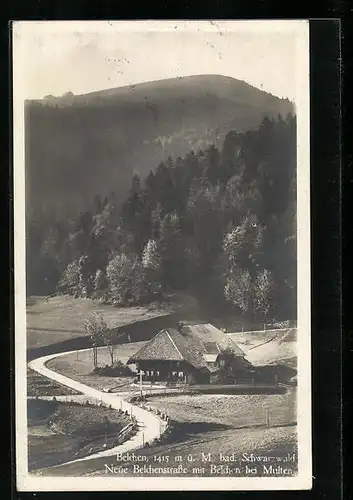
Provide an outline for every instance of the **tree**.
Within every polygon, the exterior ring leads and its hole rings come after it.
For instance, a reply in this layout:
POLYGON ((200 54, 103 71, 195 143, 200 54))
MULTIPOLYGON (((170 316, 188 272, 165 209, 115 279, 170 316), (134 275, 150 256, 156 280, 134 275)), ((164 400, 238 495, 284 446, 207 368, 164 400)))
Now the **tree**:
POLYGON ((170 214, 166 214, 161 223, 160 232, 160 253, 162 262, 163 276, 163 282, 172 288, 179 289, 184 287, 186 280, 185 271, 185 264, 184 243, 180 220, 176 212, 170 214))
POLYGON ((241 225, 228 231, 225 236, 223 246, 224 251, 227 258, 227 265, 224 278, 225 282, 224 292, 225 298, 241 309, 242 312, 247 314, 249 317, 253 317, 254 313, 263 309, 265 298, 257 291, 257 287, 261 285, 265 291, 266 287, 266 278, 271 278, 265 274, 259 280, 258 276, 260 264, 262 256, 261 252, 263 229, 254 215, 248 214, 243 220, 241 225))
POLYGON ((245 182, 241 175, 235 175, 230 178, 225 187, 222 199, 222 207, 228 219, 232 221, 233 225, 238 225, 245 216, 250 212, 254 214, 261 213, 262 198, 261 193, 257 187, 256 182, 245 182))
POLYGON ((264 228, 260 224, 256 215, 248 213, 243 219, 240 225, 235 228, 233 227, 227 232, 224 238, 223 247, 225 253, 231 266, 237 265, 238 267, 247 268, 252 276, 254 275, 260 263, 262 255, 262 248, 264 228))
POLYGON ((145 246, 142 255, 142 264, 145 269, 151 269, 158 272, 161 266, 161 260, 160 255, 158 249, 158 244, 156 240, 150 239, 145 246))
POLYGON ((93 288, 93 278, 92 274, 94 267, 92 260, 92 258, 87 255, 83 255, 79 258, 78 262, 80 269, 80 295, 85 298, 90 296, 93 288))
POLYGON ((274 280, 271 272, 266 269, 264 269, 257 274, 254 284, 254 308, 261 316, 266 317, 271 309, 272 303, 272 297, 274 286, 274 280))
POLYGON ((142 264, 144 271, 144 277, 145 291, 147 295, 147 298, 152 298, 156 296, 160 296, 162 290, 161 280, 161 276, 162 264, 158 246, 158 242, 156 240, 150 239, 147 243, 143 251, 142 256, 142 264))
POLYGON ((106 323, 102 314, 93 312, 89 315, 86 320, 84 326, 85 333, 91 338, 94 348, 95 353, 94 360, 94 366, 97 367, 97 346, 104 345, 108 350, 111 360, 111 365, 115 364, 114 363, 114 354, 116 349, 116 345, 119 339, 123 338, 126 334, 122 333, 117 336, 114 330, 109 328, 106 323))
POLYGON ((113 257, 108 264, 106 272, 108 279, 110 295, 114 303, 121 304, 137 303, 141 300, 143 285, 143 270, 141 262, 137 256, 133 254, 118 254, 113 257))
POLYGON ((239 268, 232 266, 226 274, 224 292, 225 298, 238 307, 244 313, 252 314, 252 286, 250 274, 248 270, 239 268))
POLYGON ((114 364, 114 356, 116 349, 118 340, 124 337, 125 333, 121 333, 117 336, 113 329, 107 329, 104 334, 104 344, 107 348, 111 359, 111 366, 115 365, 114 364))
POLYGON ((206 177, 209 182, 213 185, 215 185, 219 182, 220 178, 220 153, 217 148, 212 144, 205 152, 204 166, 203 173, 206 177))
POLYGON ((94 367, 97 368, 97 346, 104 344, 105 340, 107 337, 109 329, 104 319, 102 314, 97 313, 93 312, 86 319, 84 325, 84 329, 85 333, 89 336, 93 344, 94 356, 94 367))
POLYGON ((203 278, 208 274, 216 260, 222 247, 222 238, 224 231, 225 218, 221 203, 222 200, 219 186, 201 185, 190 190, 188 202, 187 216, 192 234, 192 241, 194 253, 198 258, 196 265, 203 278))
POLYGON ((152 210, 151 215, 151 228, 152 238, 154 239, 158 239, 160 235, 160 230, 162 219, 162 212, 163 214, 162 208, 160 203, 158 203, 156 207, 152 210))
POLYGON ((204 143, 204 150, 193 151, 175 160, 169 158, 148 174, 144 183, 134 174, 129 192, 123 202, 114 194, 103 199, 98 196, 71 220, 39 207, 40 221, 28 212, 26 217, 28 242, 27 262, 29 290, 49 291, 60 275, 59 291, 83 297, 103 297, 117 304, 134 304, 151 300, 168 287, 172 290, 184 289, 188 286, 203 302, 229 309, 232 304, 248 315, 275 316, 281 318, 296 317, 296 208, 297 204, 296 181, 296 118, 290 115, 285 118, 265 118, 259 128, 243 132, 229 131, 221 145, 212 146, 204 143))
POLYGON ((134 174, 132 181, 132 186, 127 198, 122 205, 121 214, 121 221, 122 229, 133 234, 134 250, 136 253, 140 254, 144 245, 150 234, 151 230, 151 218, 149 202, 150 193, 148 189, 142 190, 139 177, 134 174))
POLYGON ((99 299, 105 298, 104 297, 107 290, 107 279, 105 274, 102 270, 98 269, 97 270, 93 282, 95 297, 99 299))
POLYGON ((242 152, 241 148, 242 138, 236 131, 230 131, 225 137, 221 154, 221 162, 219 176, 221 182, 226 183, 232 176, 237 175, 241 175, 243 167, 242 152))
POLYGON ((65 269, 58 284, 58 291, 62 293, 66 293, 72 295, 76 297, 81 295, 82 289, 82 282, 81 267, 78 258, 76 260, 68 264, 65 269))

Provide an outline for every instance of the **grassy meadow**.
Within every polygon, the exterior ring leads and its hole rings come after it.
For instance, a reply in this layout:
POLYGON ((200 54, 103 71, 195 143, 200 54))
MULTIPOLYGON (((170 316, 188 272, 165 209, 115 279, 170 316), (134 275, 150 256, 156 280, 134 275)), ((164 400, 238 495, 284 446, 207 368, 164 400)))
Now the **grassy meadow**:
POLYGON ((130 421, 128 416, 123 415, 116 411, 108 408, 100 408, 95 406, 87 407, 71 403, 57 403, 41 400, 28 400, 28 453, 29 469, 33 470, 40 467, 48 467, 74 459, 76 451, 82 456, 88 453, 91 446, 103 448, 106 438, 108 442, 115 439, 120 430, 130 421), (51 420, 54 424, 50 425, 51 420))
MULTIPOLYGON (((113 377, 97 375, 92 373, 93 369, 93 349, 80 351, 55 358, 47 363, 48 368, 87 385, 98 389, 109 388, 109 389, 123 387, 133 381, 132 377, 113 377)), ((129 358, 146 343, 144 342, 136 342, 134 343, 121 344, 116 348, 115 359, 126 363, 129 358)), ((98 365, 104 366, 111 364, 111 360, 107 347, 100 347, 98 350, 98 365)))
POLYGON ((173 420, 181 424, 185 424, 186 429, 198 423, 203 422, 228 426, 236 428, 266 425, 268 413, 270 426, 290 425, 296 423, 296 391, 292 390, 282 394, 273 394, 269 395, 263 394, 235 395, 193 395, 165 396, 159 397, 155 396, 148 398, 148 406, 161 409, 173 420))
MULTIPOLYGON (((296 474, 297 467, 297 435, 295 426, 287 426, 285 427, 261 428, 235 429, 208 431, 199 432, 182 441, 135 451, 135 455, 146 456, 148 461, 146 465, 151 465, 155 467, 176 466, 181 463, 175 461, 175 456, 182 456, 182 462, 188 469, 188 476, 210 476, 210 467, 202 461, 202 454, 211 453, 211 465, 221 465, 220 454, 229 455, 233 453, 236 457, 236 462, 231 465, 239 467, 242 473, 236 475, 243 476, 245 465, 242 461, 243 454, 251 454, 270 457, 271 456, 283 458, 289 453, 294 454, 295 462, 288 464, 296 474), (165 457, 169 456, 169 463, 159 462, 158 457, 165 457), (187 460, 187 455, 192 455, 193 459, 191 465, 187 460), (198 468, 197 474, 193 473, 193 468, 198 468), (204 471, 199 470, 203 467, 204 471)), ((128 468, 128 473, 124 476, 133 476, 133 464, 129 462, 117 462, 115 456, 110 459, 105 457, 83 462, 69 464, 38 471, 41 476, 99 476, 108 477, 104 464, 123 465, 128 468)), ((116 473, 108 475, 112 480, 116 477, 123 475, 120 471, 116 473)), ((262 467, 258 465, 258 476, 263 475, 262 467)), ((167 477, 174 474, 162 474, 167 477)))
POLYGON ((73 395, 78 394, 74 390, 62 385, 43 376, 27 367, 27 397, 46 396, 58 396, 73 395))
POLYGON ((36 348, 46 346, 76 337, 85 336, 84 327, 85 320, 89 314, 94 312, 103 314, 105 320, 110 327, 118 327, 127 324, 168 314, 169 311, 167 306, 160 306, 152 305, 148 307, 115 307, 111 305, 107 305, 90 299, 74 298, 70 296, 54 296, 49 298, 43 297, 31 297, 27 299, 27 349, 36 348))

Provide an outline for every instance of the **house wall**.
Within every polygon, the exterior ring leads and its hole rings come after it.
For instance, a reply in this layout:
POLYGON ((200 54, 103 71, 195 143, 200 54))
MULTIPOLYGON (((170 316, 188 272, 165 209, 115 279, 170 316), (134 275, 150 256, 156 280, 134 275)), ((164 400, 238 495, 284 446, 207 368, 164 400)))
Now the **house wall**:
POLYGON ((229 364, 227 364, 227 369, 231 374, 238 375, 236 374, 246 375, 247 373, 251 373, 252 366, 243 359, 245 358, 238 356, 240 357, 237 357, 233 358, 229 364))
POLYGON ((137 368, 144 371, 143 380, 148 381, 164 381, 185 382, 189 384, 205 384, 210 382, 210 377, 208 372, 204 373, 204 372, 196 369, 187 363, 182 361, 178 362, 174 361, 154 360, 152 361, 141 361, 136 364, 137 368), (148 372, 153 372, 153 374, 148 374, 148 372))
POLYGON ((184 362, 168 361, 161 360, 145 361, 146 360, 136 363, 138 369, 144 370, 143 380, 150 381, 172 381, 185 381, 186 377, 186 368, 184 362))
POLYGON ((223 381, 222 375, 218 372, 214 373, 211 373, 210 376, 210 383, 213 384, 222 383, 223 381))
POLYGON ((206 384, 210 383, 210 376, 209 372, 205 372, 200 370, 198 370, 189 365, 187 368, 187 382, 192 385, 193 384, 206 384))

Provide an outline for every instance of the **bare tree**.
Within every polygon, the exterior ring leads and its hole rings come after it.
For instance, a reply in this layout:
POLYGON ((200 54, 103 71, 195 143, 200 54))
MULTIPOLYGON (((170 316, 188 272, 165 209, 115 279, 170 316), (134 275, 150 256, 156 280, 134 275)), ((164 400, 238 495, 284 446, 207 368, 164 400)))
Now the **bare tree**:
POLYGON ((91 313, 85 321, 84 328, 85 333, 91 338, 93 344, 94 360, 94 367, 97 368, 97 345, 104 344, 107 337, 108 327, 101 313, 91 313))
POLYGON ((117 335, 114 331, 115 330, 110 330, 108 329, 104 337, 104 342, 107 348, 111 358, 111 366, 113 366, 114 362, 114 356, 116 349, 118 341, 124 337, 125 336, 124 332, 117 335))

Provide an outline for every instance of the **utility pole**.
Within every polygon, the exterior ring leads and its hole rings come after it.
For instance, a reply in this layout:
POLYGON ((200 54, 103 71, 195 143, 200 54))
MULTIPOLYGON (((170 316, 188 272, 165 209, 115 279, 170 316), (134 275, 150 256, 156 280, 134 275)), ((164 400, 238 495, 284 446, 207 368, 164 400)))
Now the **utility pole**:
POLYGON ((266 423, 268 429, 270 426, 270 420, 269 411, 267 408, 266 413, 266 423))
POLYGON ((96 369, 97 365, 97 350, 95 342, 93 345, 93 360, 94 366, 96 369))
POLYGON ((143 394, 142 385, 142 371, 141 368, 139 372, 140 384, 140 392, 141 398, 143 394))

